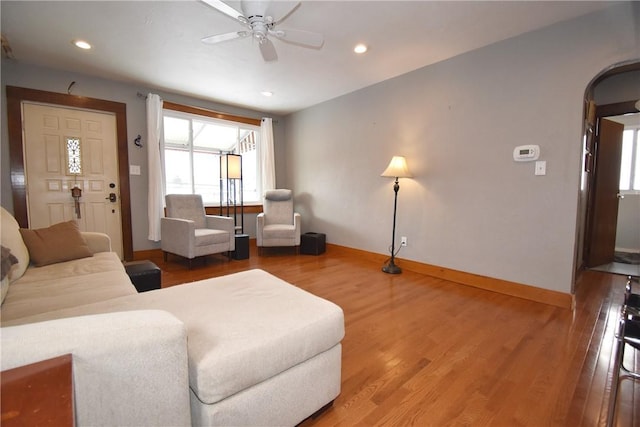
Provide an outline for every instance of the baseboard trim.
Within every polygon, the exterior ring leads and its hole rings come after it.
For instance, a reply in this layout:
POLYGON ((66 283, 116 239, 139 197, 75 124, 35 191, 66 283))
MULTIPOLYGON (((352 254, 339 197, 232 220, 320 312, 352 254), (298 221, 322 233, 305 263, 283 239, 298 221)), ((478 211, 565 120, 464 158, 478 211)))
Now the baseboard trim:
MULTIPOLYGON (((396 258, 398 265, 403 269, 465 285, 512 296, 563 308, 573 309, 575 301, 574 295, 504 280, 451 269, 404 259, 396 258)), ((348 254, 383 265, 389 256, 338 245, 326 243, 331 253, 337 255, 341 253, 348 254)))
MULTIPOLYGON (((403 269, 457 283, 541 303, 573 310, 575 306, 575 299, 574 295, 504 280, 418 262, 397 257, 397 264, 403 269)), ((360 258, 379 264, 381 268, 388 256, 362 250, 334 244, 326 243, 327 251, 333 256, 339 256, 343 254, 360 258)), ((141 260, 159 256, 160 248, 150 250, 134 251, 134 260, 141 260)), ((255 239, 251 239, 251 243, 255 245, 255 239)))
POLYGON ((148 250, 144 250, 134 251, 133 255, 133 259, 134 261, 150 259, 151 258, 162 256, 162 250, 160 249, 150 249, 148 250))

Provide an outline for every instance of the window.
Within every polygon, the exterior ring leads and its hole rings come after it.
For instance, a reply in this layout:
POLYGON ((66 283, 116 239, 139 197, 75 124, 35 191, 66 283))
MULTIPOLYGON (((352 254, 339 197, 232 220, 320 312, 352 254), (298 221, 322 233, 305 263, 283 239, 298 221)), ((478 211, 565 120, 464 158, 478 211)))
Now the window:
POLYGON ((623 133, 622 150, 621 160, 620 181, 619 189, 623 192, 633 192, 640 191, 640 140, 639 138, 640 128, 626 128, 623 133))
POLYGON ((75 137, 67 137, 66 140, 67 162, 67 173, 70 175, 78 175, 82 174, 81 150, 80 139, 75 137))
POLYGON ((206 205, 218 205, 220 201, 220 169, 219 158, 221 154, 240 154, 242 158, 243 184, 243 198, 245 203, 259 203, 261 191, 260 174, 260 164, 258 155, 260 126, 179 111, 163 109, 165 185, 166 194, 201 194, 206 205))

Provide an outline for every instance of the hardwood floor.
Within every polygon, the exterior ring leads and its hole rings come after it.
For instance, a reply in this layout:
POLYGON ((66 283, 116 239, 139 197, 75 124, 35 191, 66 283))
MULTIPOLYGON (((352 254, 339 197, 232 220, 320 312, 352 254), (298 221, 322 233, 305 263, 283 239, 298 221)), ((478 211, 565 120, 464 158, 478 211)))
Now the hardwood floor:
MULTIPOLYGON (((258 256, 253 240, 249 260, 228 260, 222 256, 209 257, 206 264, 198 259, 189 271, 186 261, 172 256, 164 263, 160 252, 142 254, 162 268, 163 287, 254 268, 261 268, 303 289, 334 302, 344 309, 346 333, 343 343, 342 391, 332 407, 315 420, 309 419, 302 426, 401 425, 432 426, 456 425, 487 426, 606 426, 611 385, 614 330, 623 296, 625 277, 590 270, 582 274, 576 289, 576 310, 572 311, 461 285, 407 271, 399 275, 388 275, 380 271, 381 265, 331 248, 321 256, 295 255, 292 249, 271 249, 258 256)), ((616 426, 640 425, 640 384, 626 379, 620 386, 616 426)), ((628 360, 639 367, 640 360, 628 360)))

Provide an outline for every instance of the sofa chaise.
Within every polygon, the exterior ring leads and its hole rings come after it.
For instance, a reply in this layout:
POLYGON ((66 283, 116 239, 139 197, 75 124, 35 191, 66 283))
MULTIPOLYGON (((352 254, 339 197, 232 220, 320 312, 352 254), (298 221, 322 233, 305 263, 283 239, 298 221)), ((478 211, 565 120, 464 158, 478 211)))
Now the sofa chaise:
POLYGON ((342 310, 334 304, 300 289, 262 270, 253 270, 138 294, 116 255, 109 250, 108 236, 97 233, 80 233, 93 253, 89 256, 39 267, 29 266, 29 255, 13 218, 2 208, 2 246, 9 248, 18 260, 6 277, 10 282, 2 304, 2 370, 69 353, 73 355, 76 425, 296 425, 334 400, 340 392, 341 342, 344 335, 344 318, 342 310))

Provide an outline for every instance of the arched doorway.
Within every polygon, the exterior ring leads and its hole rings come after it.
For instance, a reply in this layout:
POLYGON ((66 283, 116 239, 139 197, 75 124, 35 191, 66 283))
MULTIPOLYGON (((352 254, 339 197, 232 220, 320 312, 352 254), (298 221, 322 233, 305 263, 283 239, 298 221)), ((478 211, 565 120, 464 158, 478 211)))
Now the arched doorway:
MULTIPOLYGON (((591 81, 585 92, 582 182, 580 196, 577 261, 576 265, 578 269, 598 267, 604 269, 622 267, 622 271, 610 271, 628 275, 625 266, 608 265, 615 263, 614 257, 618 216, 620 162, 621 132, 619 138, 611 135, 610 126, 614 120, 608 120, 615 116, 638 113, 636 102, 640 99, 640 87, 636 84, 640 77, 640 62, 636 61, 614 66, 602 72, 591 81)), ((640 236, 640 214, 635 232, 640 236)), ((640 194, 632 196, 640 203, 640 194)), ((625 203, 635 203, 635 199, 627 199, 625 203)), ((613 127, 624 128, 624 126, 613 123, 613 127)), ((638 269, 632 266, 632 272, 638 269)))

